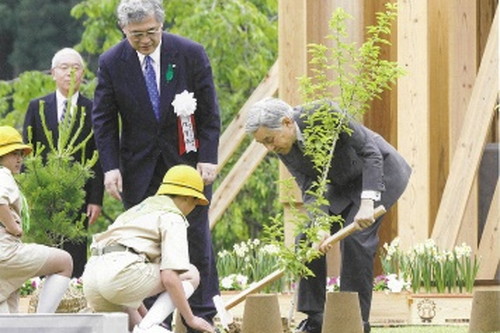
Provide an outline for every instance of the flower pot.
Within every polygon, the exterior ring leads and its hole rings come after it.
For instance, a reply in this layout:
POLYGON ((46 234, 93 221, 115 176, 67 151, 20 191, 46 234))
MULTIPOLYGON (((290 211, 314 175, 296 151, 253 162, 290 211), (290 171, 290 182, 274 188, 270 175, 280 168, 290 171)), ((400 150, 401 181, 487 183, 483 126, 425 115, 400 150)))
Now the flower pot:
POLYGON ((500 331, 500 290, 492 290, 488 291, 484 290, 482 291, 474 291, 469 330, 470 333, 481 332, 491 332, 500 331))
POLYGON ((283 328, 277 294, 256 294, 254 295, 250 295, 246 298, 243 316, 242 333, 283 333, 283 328))
POLYGON ((354 292, 328 292, 326 296, 325 308, 322 329, 322 333, 338 332, 349 333, 363 333, 363 323, 361 317, 361 313, 358 294, 354 292))
POLYGON ((431 325, 468 325, 472 306, 472 294, 460 294, 438 293, 424 293, 420 294, 412 294, 410 300, 410 324, 431 325))

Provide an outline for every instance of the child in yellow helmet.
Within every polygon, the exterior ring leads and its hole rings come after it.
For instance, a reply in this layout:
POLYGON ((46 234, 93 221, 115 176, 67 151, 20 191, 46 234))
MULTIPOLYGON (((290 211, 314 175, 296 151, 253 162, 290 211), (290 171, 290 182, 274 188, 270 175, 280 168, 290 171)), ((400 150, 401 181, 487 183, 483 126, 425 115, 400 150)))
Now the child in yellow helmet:
POLYGON ((38 301, 37 312, 42 313, 53 313, 57 308, 68 286, 73 266, 71 256, 66 251, 38 244, 26 244, 21 241, 21 235, 29 230, 23 230, 23 224, 21 220, 22 200, 22 195, 13 176, 20 172, 24 156, 31 152, 31 147, 23 143, 20 133, 15 129, 9 126, 0 126, 0 313, 14 313, 18 312, 19 289, 26 280, 38 276, 46 276, 38 301))
POLYGON ((187 234, 188 223, 186 217, 197 205, 207 205, 208 201, 203 193, 203 181, 196 169, 186 165, 178 165, 171 168, 165 175, 157 193, 121 214, 106 231, 95 235, 91 247, 92 255, 82 275, 85 296, 93 310, 102 312, 123 311, 129 313, 129 324, 134 333, 147 332, 171 332, 160 326, 161 322, 177 308, 189 327, 204 332, 214 332, 214 328, 202 318, 194 316, 187 301, 199 284, 199 272, 189 261, 187 234), (161 293, 147 314, 142 301, 146 298, 161 293))

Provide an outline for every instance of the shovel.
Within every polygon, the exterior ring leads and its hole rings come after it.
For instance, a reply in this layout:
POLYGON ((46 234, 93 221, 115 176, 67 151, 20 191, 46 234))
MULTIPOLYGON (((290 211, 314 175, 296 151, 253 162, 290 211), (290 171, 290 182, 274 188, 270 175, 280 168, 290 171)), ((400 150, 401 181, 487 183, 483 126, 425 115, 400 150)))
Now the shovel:
MULTIPOLYGON (((250 294, 255 293, 263 289, 267 285, 281 278, 285 273, 285 269, 278 269, 268 275, 231 299, 224 305, 222 298, 218 295, 214 296, 214 300, 221 323, 226 330, 230 330, 232 325, 233 319, 232 315, 227 311, 242 302, 250 294)), ((330 249, 332 245, 350 235, 360 228, 357 223, 351 223, 351 224, 341 229, 337 232, 330 236, 321 243, 320 248, 330 249)), ((383 215, 386 211, 384 206, 381 205, 375 208, 374 217, 376 219, 383 215)))

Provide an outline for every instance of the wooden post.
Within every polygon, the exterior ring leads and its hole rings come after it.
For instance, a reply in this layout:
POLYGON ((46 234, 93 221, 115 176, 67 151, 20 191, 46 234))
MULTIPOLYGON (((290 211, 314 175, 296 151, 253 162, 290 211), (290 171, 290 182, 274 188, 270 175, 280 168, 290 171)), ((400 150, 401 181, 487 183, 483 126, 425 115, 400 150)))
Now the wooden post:
MULTIPOLYGON (((299 91, 299 86, 297 78, 306 74, 307 64, 307 4, 305 0, 280 0, 278 15, 279 19, 278 23, 279 37, 278 57, 279 69, 279 97, 283 100, 291 105, 296 105, 302 102, 299 91)), ((302 204, 300 192, 296 187, 292 198, 280 185, 280 199, 284 205, 285 225, 285 242, 288 246, 293 244, 293 226, 289 219, 291 205, 294 205, 296 209, 300 209, 302 204)), ((280 180, 288 179, 292 176, 280 162, 280 180)))
MULTIPOLYGON (((386 90, 381 94, 381 98, 372 101, 370 110, 364 116, 364 124, 369 128, 380 134, 390 143, 397 148, 397 85, 393 85, 392 90, 386 90)), ((397 207, 392 207, 386 214, 378 232, 379 236, 379 247, 383 246, 383 244, 391 242, 397 235, 398 224, 397 217, 397 207)), ((365 26, 376 24, 376 13, 386 11, 385 4, 389 2, 397 2, 397 0, 375 0, 364 2, 364 20, 365 26)), ((388 60, 393 61, 397 61, 397 22, 394 22, 391 28, 391 35, 389 36, 391 45, 382 45, 382 58, 388 60)), ((382 275, 382 268, 380 262, 377 256, 375 263, 375 275, 382 275)))
POLYGON ((431 49, 429 63, 430 68, 429 77, 430 119, 430 126, 433 130, 429 130, 430 139, 430 143, 429 151, 430 155, 429 166, 430 171, 429 198, 429 212, 430 216, 429 225, 431 231, 437 212, 448 173, 450 160, 449 147, 449 131, 450 101, 448 97, 450 93, 450 72, 449 53, 450 23, 449 25, 450 8, 454 2, 446 0, 429 1, 429 41, 431 49))
POLYGON ((413 170, 413 173, 406 191, 398 202, 398 233, 401 239, 401 245, 410 246, 426 239, 429 234, 429 191, 429 155, 429 122, 430 118, 429 73, 428 12, 428 0, 399 0, 398 29, 398 61, 406 69, 407 74, 398 80, 398 149, 409 163, 413 170))
POLYGON ((465 117, 451 165, 449 176, 443 194, 432 235, 439 247, 443 249, 449 249, 455 244, 459 230, 466 206, 469 192, 472 187, 486 140, 487 136, 487 129, 490 125, 493 118, 495 104, 498 98, 499 76, 499 60, 498 47, 499 43, 498 20, 498 9, 497 9, 486 47, 472 92, 465 117))

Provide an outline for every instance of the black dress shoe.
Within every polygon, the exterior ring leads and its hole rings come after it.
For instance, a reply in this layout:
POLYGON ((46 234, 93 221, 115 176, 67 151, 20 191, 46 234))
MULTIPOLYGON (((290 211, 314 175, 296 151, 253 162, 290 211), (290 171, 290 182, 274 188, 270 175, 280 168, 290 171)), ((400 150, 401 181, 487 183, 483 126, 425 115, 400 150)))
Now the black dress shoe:
POLYGON ((310 316, 306 319, 302 320, 297 327, 294 333, 321 333, 322 329, 322 314, 320 315, 310 316))

